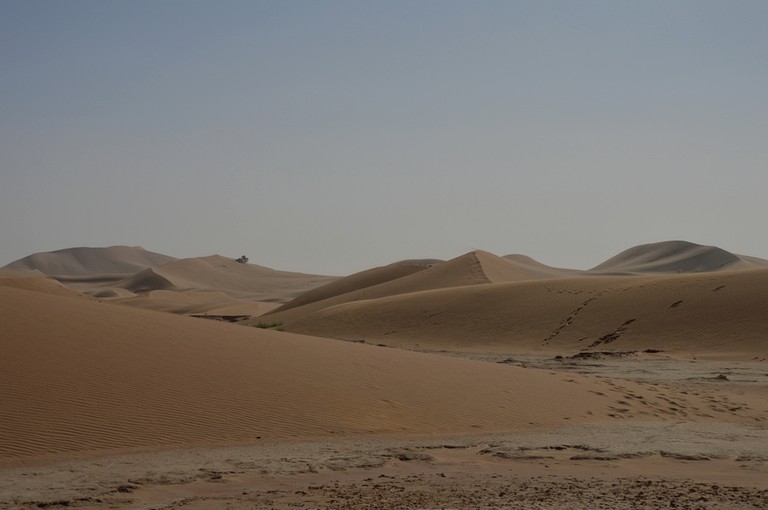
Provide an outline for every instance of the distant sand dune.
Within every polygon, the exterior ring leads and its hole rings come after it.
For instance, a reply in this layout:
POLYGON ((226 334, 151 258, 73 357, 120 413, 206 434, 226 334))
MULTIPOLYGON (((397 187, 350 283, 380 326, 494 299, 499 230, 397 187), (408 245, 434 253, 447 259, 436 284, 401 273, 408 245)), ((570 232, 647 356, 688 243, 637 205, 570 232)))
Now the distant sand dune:
POLYGON ((700 245, 684 241, 668 241, 632 247, 606 261, 590 270, 591 272, 608 273, 683 273, 720 271, 759 268, 768 268, 768 260, 736 255, 720 248, 700 245))
POLYGON ((333 276, 314 275, 277 270, 254 264, 242 264, 232 259, 218 255, 176 260, 153 270, 159 275, 170 282, 183 282, 174 286, 178 288, 192 288, 198 290, 217 290, 225 293, 231 297, 253 299, 263 299, 279 301, 286 301, 309 290, 337 279, 333 276))
POLYGON ((25 257, 5 266, 10 269, 31 269, 38 270, 47 275, 85 275, 103 273, 133 273, 151 267, 155 267, 169 262, 176 259, 168 256, 148 251, 140 247, 117 246, 102 248, 91 248, 85 247, 71 248, 49 252, 38 253, 25 257))
POLYGON ((31 255, 0 268, 0 277, 25 277, 51 275, 70 288, 98 299, 111 300, 131 306, 180 314, 241 315, 258 316, 273 310, 286 301, 324 284, 334 281, 336 277, 281 271, 249 263, 238 263, 233 259, 216 255, 207 257, 179 259, 144 250, 138 247, 114 246, 106 248, 73 248, 31 255), (164 295, 158 291, 172 292, 164 295), (212 292, 219 292, 215 299, 212 292))

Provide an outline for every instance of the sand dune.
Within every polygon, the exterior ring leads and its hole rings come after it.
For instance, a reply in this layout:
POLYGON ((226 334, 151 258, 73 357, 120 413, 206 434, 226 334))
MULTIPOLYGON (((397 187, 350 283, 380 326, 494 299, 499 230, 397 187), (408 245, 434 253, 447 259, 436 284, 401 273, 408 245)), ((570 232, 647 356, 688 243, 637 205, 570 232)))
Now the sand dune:
POLYGON ((0 270, 4 274, 12 276, 20 271, 37 271, 42 274, 51 275, 68 287, 101 299, 121 300, 132 305, 138 302, 125 299, 160 290, 190 293, 178 306, 170 306, 167 299, 144 298, 138 301, 143 308, 156 303, 161 310, 170 311, 187 310, 191 313, 246 311, 263 313, 276 307, 263 302, 285 302, 314 288, 335 280, 335 277, 280 271, 253 264, 240 264, 230 258, 218 256, 178 259, 145 250, 139 247, 113 246, 106 248, 74 248, 34 254, 9 264, 0 270), (195 291, 219 291, 229 296, 228 301, 220 300, 214 305, 208 300, 190 304, 189 297, 204 296, 195 291))
MULTIPOLYGON (((618 420, 612 407, 629 392, 643 394, 652 407, 658 399, 641 387, 628 382, 620 387, 607 381, 522 368, 260 330, 79 299, 0 287, 1 340, 4 356, 0 357, 0 458, 7 460, 53 454, 67 455, 196 445, 243 444, 269 440, 366 434, 442 434, 537 429, 571 423, 618 420)), ((677 412, 667 411, 647 419, 679 419, 677 412)), ((644 417, 644 411, 623 416, 644 417)), ((736 414, 725 419, 744 419, 736 414)))
POLYGON ((336 277, 281 271, 249 263, 239 263, 232 259, 217 255, 206 257, 179 259, 155 268, 151 268, 113 285, 137 293, 144 293, 154 290, 214 290, 222 292, 233 298, 272 301, 286 301, 315 287, 336 279, 336 277))
POLYGON ((611 258, 589 271, 599 273, 679 273, 706 272, 761 268, 768 268, 768 261, 752 257, 739 256, 717 247, 700 245, 684 241, 668 241, 642 245, 630 248, 611 258))
MULTIPOLYGON (((279 321, 300 317, 319 310, 344 303, 444 288, 514 281, 523 281, 532 279, 529 273, 514 263, 485 251, 477 250, 438 264, 412 274, 373 285, 369 285, 343 294, 338 294, 322 300, 312 300, 302 306, 293 308, 287 307, 280 309, 270 316, 279 321)), ((318 288, 317 294, 326 292, 318 288)), ((343 283, 339 283, 339 288, 343 288, 343 283)))
POLYGON ((768 301, 765 290, 768 286, 768 269, 667 276, 600 277, 520 282, 453 288, 393 296, 373 300, 336 305, 304 316, 286 317, 287 330, 320 336, 344 338, 363 338, 370 342, 434 349, 485 350, 571 354, 581 351, 661 349, 668 352, 733 354, 748 358, 768 355, 768 301))
POLYGON ((359 272, 324 285, 309 291, 282 305, 278 310, 282 311, 335 297, 341 295, 367 288, 404 277, 424 270, 443 261, 429 260, 414 260, 412 261, 403 261, 359 272))
POLYGON ((35 253, 4 266, 9 269, 29 269, 38 270, 47 275, 87 275, 105 273, 134 273, 149 267, 155 267, 169 262, 176 259, 169 256, 147 251, 140 247, 117 246, 102 248, 93 248, 85 247, 71 248, 47 252, 35 253))

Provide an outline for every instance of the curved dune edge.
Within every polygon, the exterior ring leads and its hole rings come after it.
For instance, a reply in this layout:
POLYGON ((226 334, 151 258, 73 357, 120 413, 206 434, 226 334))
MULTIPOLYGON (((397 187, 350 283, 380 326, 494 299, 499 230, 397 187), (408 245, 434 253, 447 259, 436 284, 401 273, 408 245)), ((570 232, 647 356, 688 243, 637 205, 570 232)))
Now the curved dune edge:
MULTIPOLYGON (((654 393, 646 393, 647 406, 616 414, 616 403, 644 392, 642 385, 568 375, 253 329, 90 301, 0 287, 3 356, 0 360, 0 458, 4 460, 185 447, 243 444, 265 441, 380 434, 469 434, 551 428, 567 424, 631 419, 676 420, 688 413, 673 411, 654 393)), ((736 412, 725 419, 746 420, 736 412)))

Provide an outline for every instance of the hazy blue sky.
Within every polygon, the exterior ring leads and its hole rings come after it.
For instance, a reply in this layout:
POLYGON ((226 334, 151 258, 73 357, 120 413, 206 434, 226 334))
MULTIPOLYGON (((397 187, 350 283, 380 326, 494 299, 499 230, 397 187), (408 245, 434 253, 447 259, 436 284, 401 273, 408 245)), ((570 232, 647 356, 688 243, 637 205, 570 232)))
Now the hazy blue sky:
POLYGON ((248 254, 253 262, 281 269, 343 274, 405 258, 450 258, 479 247, 499 254, 524 253, 550 265, 588 268, 632 245, 676 238, 716 245, 734 252, 768 258, 768 29, 768 1, 377 1, 1 0, 0 5, 0 266, 33 252, 77 246, 137 245, 177 257, 248 254))

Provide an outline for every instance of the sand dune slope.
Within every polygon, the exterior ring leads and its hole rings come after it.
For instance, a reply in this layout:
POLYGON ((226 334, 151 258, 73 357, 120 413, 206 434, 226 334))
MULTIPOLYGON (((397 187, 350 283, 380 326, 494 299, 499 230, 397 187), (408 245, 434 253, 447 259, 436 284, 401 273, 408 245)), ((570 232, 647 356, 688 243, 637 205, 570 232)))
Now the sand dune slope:
POLYGON ((286 303, 279 308, 280 312, 293 308, 324 300, 398 279, 424 270, 440 262, 437 261, 421 261, 416 260, 398 262, 384 266, 365 270, 329 283, 309 291, 286 303))
POLYGON ((768 261, 752 257, 739 256, 717 247, 700 245, 684 241, 669 241, 636 246, 626 250, 590 270, 597 273, 680 273, 705 272, 760 268, 768 268, 768 261))
MULTIPOLYGON (((616 419, 610 408, 628 392, 649 393, 631 382, 620 387, 607 381, 501 365, 279 333, 84 300, 0 287, 1 341, 0 376, 0 456, 2 460, 58 454, 69 455, 182 446, 245 443, 281 439, 377 433, 434 434, 501 431, 553 427, 563 424, 616 419)), ((679 419, 675 412, 665 411, 660 419, 679 419)))
POLYGON ((155 267, 169 262, 176 259, 169 256, 147 251, 140 247, 117 246, 102 248, 93 248, 85 247, 71 248, 48 252, 35 253, 4 266, 10 269, 29 269, 38 270, 47 275, 85 275, 107 273, 134 273, 149 267, 155 267))
POLYGON ((315 311, 344 303, 430 290, 472 285, 488 284, 498 282, 521 281, 530 280, 532 276, 509 261, 485 251, 477 250, 438 264, 406 276, 330 297, 326 299, 312 301, 302 306, 280 309, 269 315, 275 320, 282 321, 304 316, 315 311))
POLYGON ((510 352, 540 351, 569 354, 584 350, 628 350, 651 349, 690 353, 734 353, 747 358, 768 355, 768 270, 743 271, 675 276, 599 277, 497 284, 456 288, 409 294, 335 306, 286 321, 287 330, 320 336, 347 338, 363 338, 370 342, 438 349, 495 350, 510 352))

